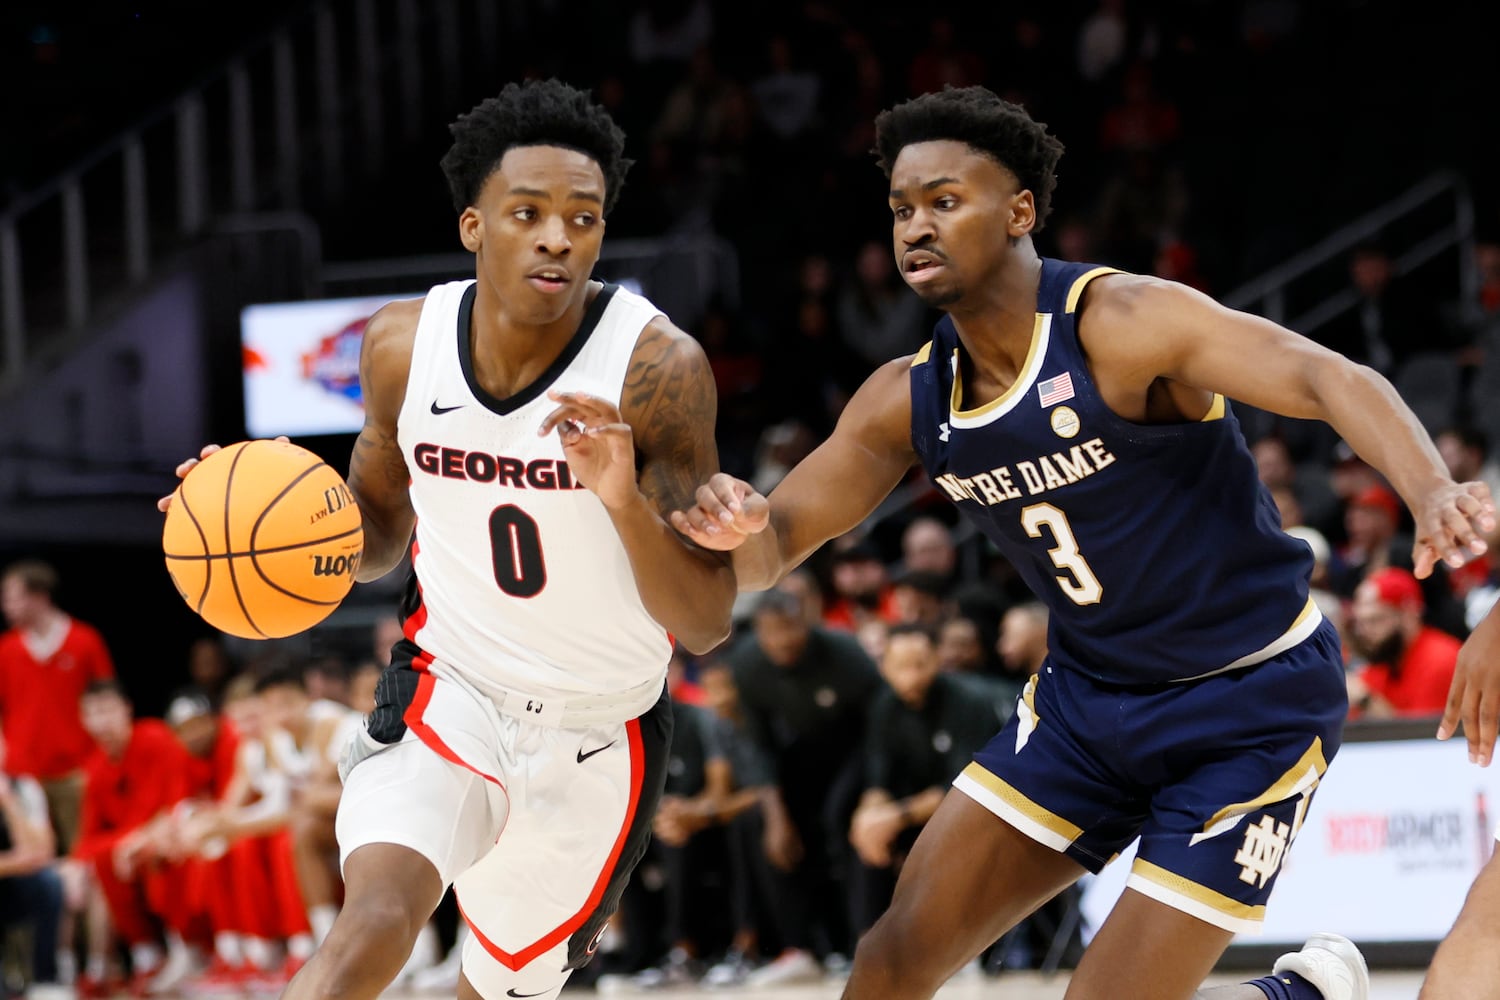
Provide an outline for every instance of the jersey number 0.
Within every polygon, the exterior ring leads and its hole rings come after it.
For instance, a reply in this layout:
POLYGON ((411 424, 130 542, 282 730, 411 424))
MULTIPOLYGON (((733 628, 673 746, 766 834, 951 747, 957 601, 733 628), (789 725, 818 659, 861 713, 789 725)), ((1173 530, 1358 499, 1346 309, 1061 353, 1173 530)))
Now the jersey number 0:
POLYGON ((489 527, 494 575, 499 588, 508 595, 521 598, 532 598, 545 587, 547 576, 538 526, 535 520, 515 505, 503 505, 494 509, 489 518, 489 527))

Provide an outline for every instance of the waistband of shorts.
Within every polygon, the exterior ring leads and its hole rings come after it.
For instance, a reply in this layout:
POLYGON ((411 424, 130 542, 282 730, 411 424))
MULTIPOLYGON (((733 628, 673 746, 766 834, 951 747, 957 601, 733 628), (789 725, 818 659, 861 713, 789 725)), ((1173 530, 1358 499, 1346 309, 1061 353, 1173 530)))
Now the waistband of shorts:
POLYGON ((545 691, 527 691, 499 684, 487 678, 481 679, 439 661, 435 661, 427 668, 436 675, 465 689, 473 696, 489 703, 501 714, 547 728, 582 729, 627 722, 643 715, 654 707, 660 698, 666 681, 665 669, 661 676, 620 691, 594 694, 568 694, 545 691))

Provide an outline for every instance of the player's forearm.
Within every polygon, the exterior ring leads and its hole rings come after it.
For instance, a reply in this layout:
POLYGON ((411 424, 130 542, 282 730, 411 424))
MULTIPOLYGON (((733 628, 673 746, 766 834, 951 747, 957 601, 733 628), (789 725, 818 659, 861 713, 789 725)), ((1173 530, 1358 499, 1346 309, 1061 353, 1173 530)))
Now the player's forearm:
POLYGON ((1339 363, 1319 366, 1311 381, 1311 388, 1322 410, 1321 418, 1335 429, 1358 455, 1387 478, 1412 511, 1431 490, 1452 480, 1430 436, 1386 379, 1367 366, 1339 363))
POLYGON ((363 551, 355 578, 357 582, 371 582, 385 576, 401 562, 410 544, 415 521, 409 514, 382 511, 378 503, 361 495, 356 479, 351 477, 349 485, 362 516, 363 538, 363 551))
POLYGON ((650 616, 694 654, 713 649, 729 636, 732 626, 731 614, 736 592, 734 572, 721 558, 692 546, 656 514, 641 495, 634 502, 608 512, 627 553, 642 601, 650 616))

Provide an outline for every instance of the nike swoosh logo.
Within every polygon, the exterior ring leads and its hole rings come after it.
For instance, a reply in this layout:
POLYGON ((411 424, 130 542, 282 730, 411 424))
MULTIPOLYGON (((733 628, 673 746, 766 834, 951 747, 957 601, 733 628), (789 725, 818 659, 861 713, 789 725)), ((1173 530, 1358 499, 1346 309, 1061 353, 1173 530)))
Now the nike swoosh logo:
POLYGON ((615 745, 615 741, 594 750, 584 753, 580 747, 577 756, 577 762, 581 764, 589 758, 615 745))
POLYGON ((515 992, 514 987, 507 990, 506 996, 514 998, 532 998, 542 996, 552 991, 546 990, 538 993, 528 994, 522 994, 515 992))
POLYGON ((442 415, 453 411, 462 408, 462 404, 446 407, 440 407, 435 399, 431 404, 430 411, 433 415, 442 415))

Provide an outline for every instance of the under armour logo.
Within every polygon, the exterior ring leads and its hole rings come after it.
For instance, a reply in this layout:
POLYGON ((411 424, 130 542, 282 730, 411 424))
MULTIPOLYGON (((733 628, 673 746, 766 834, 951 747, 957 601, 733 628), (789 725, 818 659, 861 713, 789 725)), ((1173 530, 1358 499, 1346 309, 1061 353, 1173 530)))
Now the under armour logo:
POLYGON ((1287 846, 1290 830, 1286 823, 1279 823, 1271 815, 1265 815, 1258 824, 1247 826, 1242 846, 1233 861, 1242 866, 1240 880, 1252 886, 1264 887, 1278 871, 1287 846))
POLYGON ((939 432, 939 442, 945 442, 949 441, 950 433, 950 428, 948 422, 940 423, 939 432))

